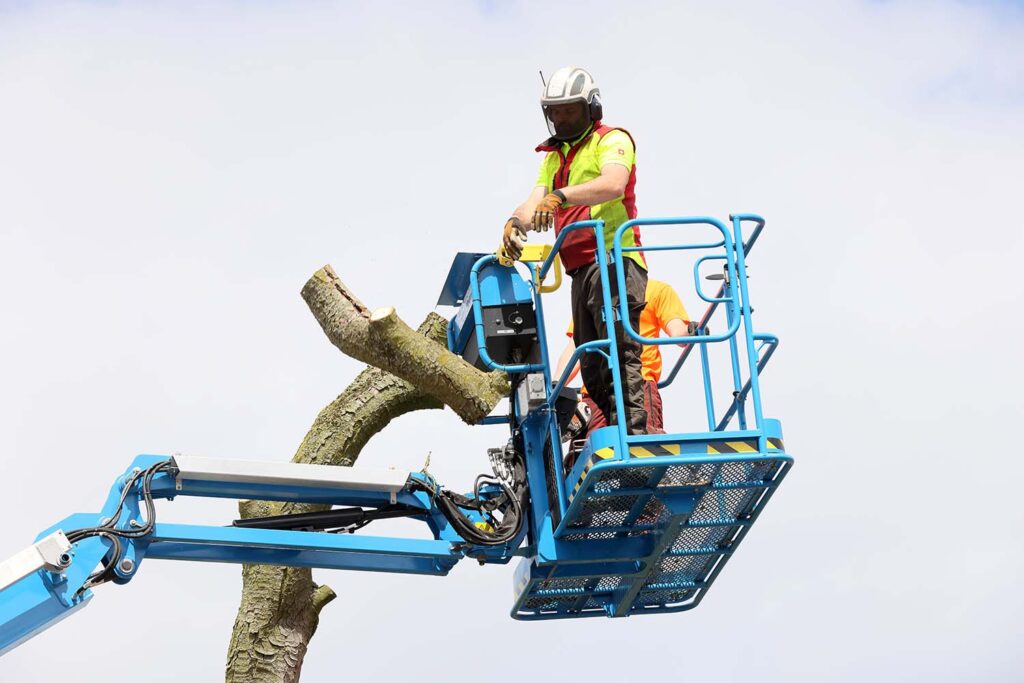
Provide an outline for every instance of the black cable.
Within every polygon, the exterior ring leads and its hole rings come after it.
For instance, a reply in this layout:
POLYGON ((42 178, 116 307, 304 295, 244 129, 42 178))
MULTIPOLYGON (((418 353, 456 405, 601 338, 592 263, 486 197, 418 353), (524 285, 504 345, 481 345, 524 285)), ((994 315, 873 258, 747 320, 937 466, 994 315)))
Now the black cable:
POLYGON ((143 471, 135 472, 126 482, 114 512, 104 523, 97 527, 86 528, 70 531, 66 535, 70 541, 107 533, 125 538, 137 538, 147 535, 155 525, 155 506, 152 499, 151 488, 152 480, 157 473, 170 468, 170 462, 164 461, 155 464, 143 471), (124 503, 131 489, 140 477, 143 479, 143 501, 146 507, 147 517, 145 524, 136 529, 121 529, 116 526, 120 519, 124 503))
MULTIPOLYGON (((475 500, 447 490, 429 489, 443 515, 466 541, 478 545, 495 546, 505 544, 514 538, 521 530, 524 519, 523 511, 527 504, 527 490, 524 464, 521 455, 518 451, 514 451, 513 468, 513 480, 511 488, 503 482, 496 481, 502 488, 502 493, 490 499, 480 499, 479 494, 479 482, 490 475, 480 475, 474 485, 475 500), (502 513, 502 519, 490 533, 476 526, 461 509, 469 509, 485 512, 493 519, 492 510, 502 513)), ((421 483, 422 488, 428 487, 421 483)))
POLYGON ((107 538, 111 543, 111 551, 103 556, 111 555, 111 559, 102 570, 91 575, 79 590, 79 593, 112 580, 117 567, 121 561, 123 547, 120 539, 140 538, 150 534, 155 526, 155 507, 152 496, 152 481, 157 473, 170 469, 171 465, 170 461, 162 461, 150 466, 145 470, 134 472, 126 481, 113 514, 101 526, 73 530, 65 534, 70 543, 76 543, 87 538, 97 536, 107 538), (127 497, 140 478, 142 479, 142 496, 146 511, 145 523, 134 529, 123 529, 117 528, 127 497))
POLYGON ((76 593, 76 597, 92 587, 97 586, 112 580, 112 575, 117 562, 121 555, 121 543, 118 538, 104 532, 95 535, 107 537, 111 542, 112 546, 113 561, 106 563, 102 569, 90 575, 76 593))

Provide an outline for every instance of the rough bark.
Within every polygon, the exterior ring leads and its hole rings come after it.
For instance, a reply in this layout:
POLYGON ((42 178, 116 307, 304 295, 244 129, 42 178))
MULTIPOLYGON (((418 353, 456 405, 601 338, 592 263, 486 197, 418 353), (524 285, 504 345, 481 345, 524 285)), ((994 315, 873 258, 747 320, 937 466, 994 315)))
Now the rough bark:
POLYGON ((430 341, 415 333, 398 317, 393 308, 384 308, 372 313, 342 282, 330 266, 325 266, 315 273, 302 289, 302 295, 330 341, 345 354, 391 373, 415 385, 448 405, 467 423, 474 424, 488 414, 502 397, 507 396, 509 389, 507 378, 502 372, 483 373, 460 357, 448 352, 444 339, 430 341))
MULTIPOLYGON (((310 569, 259 565, 244 565, 242 597, 230 640, 225 679, 228 683, 290 683, 298 680, 308 644, 317 628, 320 610, 336 596, 331 588, 314 584, 310 569)), ((368 440, 396 417, 415 410, 444 407, 441 402, 409 383, 378 368, 367 368, 340 395, 319 413, 291 462, 351 466, 368 440)), ((240 514, 243 518, 312 511, 329 506, 259 501, 240 501, 240 514)), ((445 339, 446 321, 432 312, 418 330, 426 338, 445 339)))
MULTIPOLYGON (((314 274, 301 293, 332 343, 346 354, 375 366, 364 370, 342 393, 318 415, 294 457, 293 462, 351 466, 369 439, 396 417, 414 410, 451 406, 466 422, 476 423, 509 391, 503 373, 482 373, 445 349, 447 322, 432 312, 416 332, 411 329, 389 308, 372 315, 327 266, 314 274)), ((250 565, 243 566, 243 591, 229 646, 225 680, 229 683, 291 683, 298 681, 307 647, 316 630, 321 609, 337 596, 331 588, 315 584, 309 569, 250 565)), ((312 511, 329 506, 261 501, 241 501, 238 507, 243 518, 312 511)))

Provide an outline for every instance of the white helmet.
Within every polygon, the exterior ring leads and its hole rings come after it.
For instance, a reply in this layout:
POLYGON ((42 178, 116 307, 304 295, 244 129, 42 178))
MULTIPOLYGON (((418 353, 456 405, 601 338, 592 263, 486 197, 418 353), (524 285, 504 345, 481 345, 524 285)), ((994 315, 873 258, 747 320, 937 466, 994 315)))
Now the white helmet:
POLYGON ((600 97, 600 92, 591 75, 585 70, 576 66, 569 66, 560 68, 554 72, 545 84, 540 101, 551 136, 556 136, 555 128, 547 113, 547 107, 575 102, 584 102, 588 105, 586 109, 589 119, 587 126, 591 122, 601 120, 603 113, 600 97))

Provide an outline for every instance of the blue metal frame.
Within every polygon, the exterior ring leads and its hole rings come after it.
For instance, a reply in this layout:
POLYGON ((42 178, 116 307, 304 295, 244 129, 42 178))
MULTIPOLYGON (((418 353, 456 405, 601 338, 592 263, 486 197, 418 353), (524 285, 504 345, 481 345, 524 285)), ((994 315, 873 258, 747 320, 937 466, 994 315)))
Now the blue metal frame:
MULTIPOLYGON (((757 377, 779 344, 775 336, 753 333, 744 255, 759 237, 765 222, 757 215, 741 214, 730 217, 731 226, 708 216, 630 220, 617 228, 611 251, 611 263, 622 263, 626 252, 722 249, 721 253, 702 256, 694 263, 693 274, 697 295, 710 304, 694 336, 645 338, 630 326, 625 297, 614 311, 609 286, 609 256, 600 248, 595 256, 600 269, 605 320, 622 320, 624 332, 645 345, 683 344, 687 346, 662 387, 671 383, 693 346, 699 344, 709 432, 705 433, 627 436, 614 334, 577 347, 550 395, 557 396, 582 353, 601 353, 611 366, 617 423, 592 435, 571 476, 558 482, 565 490, 577 482, 572 497, 559 490, 559 502, 567 498, 571 504, 561 509, 557 528, 541 527, 536 556, 525 568, 513 617, 520 619, 569 618, 605 614, 612 616, 691 609, 698 604, 792 465, 792 458, 781 451, 781 426, 763 416, 757 377), (687 495, 663 487, 662 477, 677 468, 714 467, 715 475, 725 468, 767 465, 771 470, 745 487, 758 491, 751 509, 721 523, 731 529, 727 547, 683 552, 676 556, 667 550, 678 536, 694 526, 689 520, 695 505, 704 503, 693 488, 687 495), (717 558, 700 581, 676 585, 686 593, 685 599, 652 607, 641 602, 654 585, 669 590, 655 581, 658 563, 669 557, 692 557, 704 554, 717 558), (720 241, 647 247, 623 247, 621 235, 635 226, 697 225, 710 225, 722 233, 720 241), (572 526, 586 516, 585 507, 634 496, 622 525, 584 528, 582 536, 615 534, 614 541, 570 541, 572 526), (728 341, 734 395, 723 416, 716 417, 706 345, 728 341), (715 297, 704 294, 700 280, 700 266, 710 260, 724 260, 725 281, 715 297), (673 509, 668 521, 650 527, 636 524, 646 503, 656 499, 673 509), (628 480, 642 473, 647 477, 645 485, 601 491, 592 487, 619 469, 628 480), (657 458, 656 467, 632 455, 632 449, 663 449, 667 446, 685 450, 682 455, 657 458), (719 304, 725 304, 727 327, 723 333, 709 334, 707 325, 719 304), (739 443, 753 453, 710 456, 703 452, 739 443), (612 579, 620 584, 618 591, 595 598, 594 588, 612 579), (748 369, 744 380, 737 335, 742 326, 748 369), (603 446, 614 455, 595 465, 586 458, 603 446), (754 405, 754 426, 749 429, 743 407, 749 397, 754 405), (757 223, 748 242, 743 241, 742 222, 757 223), (577 586, 584 579, 590 579, 591 593, 577 586), (739 418, 739 430, 727 430, 734 416, 739 418), (642 542, 628 538, 637 533, 650 535, 642 542), (550 588, 561 581, 571 588, 550 588), (627 549, 644 546, 635 552, 627 549)), ((552 252, 557 251, 568 232, 593 228, 597 244, 603 244, 603 226, 600 221, 586 221, 563 228, 552 252)), ((721 495, 737 485, 715 482, 700 495, 721 495)), ((615 269, 619 291, 625 291, 625 273, 621 268, 615 269)), ((538 273, 542 279, 553 262, 550 257, 538 273)), ((554 398, 545 407, 551 410, 554 398)))
MULTIPOLYGON (((603 312, 606 320, 621 319, 625 334, 646 345, 687 345, 666 380, 659 383, 659 388, 670 385, 695 344, 700 347, 702 376, 709 434, 725 432, 734 417, 738 418, 740 434, 748 430, 745 407, 748 397, 754 406, 754 427, 761 453, 767 448, 758 377, 779 343, 775 336, 753 333, 746 275, 745 256, 756 242, 764 226, 764 219, 754 214, 730 215, 730 225, 710 216, 633 219, 624 223, 616 230, 610 255, 599 248, 595 254, 602 282, 603 312), (722 250, 698 258, 693 267, 694 286, 698 296, 709 304, 698 326, 697 334, 678 337, 643 337, 629 324, 627 301, 621 297, 616 311, 611 302, 609 264, 623 262, 624 254, 632 252, 700 250, 722 250), (711 226, 721 234, 721 240, 653 246, 623 246, 622 235, 636 226, 695 226, 711 226), (716 416, 707 344, 728 342, 733 389, 732 398, 723 416, 716 416), (724 261, 725 281, 713 297, 703 291, 700 278, 700 267, 711 259, 724 261), (725 305, 727 327, 723 333, 709 334, 707 325, 720 303, 725 305), (742 326, 748 369, 745 379, 741 367, 737 334, 742 326), (744 242, 742 225, 745 221, 756 223, 748 241, 744 242)), ((571 224, 560 231, 548 257, 540 267, 530 264, 534 277, 529 279, 533 289, 542 359, 540 364, 505 365, 494 362, 487 353, 481 313, 479 274, 484 267, 499 267, 495 256, 484 256, 474 264, 470 277, 470 288, 480 356, 489 368, 514 373, 541 372, 550 384, 550 367, 546 344, 541 293, 534 283, 542 281, 553 266, 555 257, 568 234, 580 230, 592 230, 597 244, 603 244, 604 223, 598 219, 571 224)), ((572 368, 584 353, 600 353, 608 362, 613 380, 614 408, 618 416, 625 414, 620 371, 614 333, 607 338, 589 342, 576 348, 562 374, 555 382, 541 413, 552 414, 554 399, 564 387, 572 368)), ((628 459, 629 446, 644 441, 643 437, 632 437, 627 434, 624 420, 616 419, 618 458, 628 459)), ((560 459, 556 457, 552 467, 558 478, 557 494, 560 520, 568 512, 565 474, 562 470, 560 459)), ((541 496, 534 496, 534 538, 543 535, 545 528, 539 517, 552 517, 541 496)), ((548 419, 542 423, 531 424, 532 429, 550 433, 553 452, 558 450, 553 419, 548 419)), ((620 268, 615 271, 619 292, 625 289, 625 272, 620 268)), ((522 425, 527 417, 514 406, 515 424, 522 425)), ((527 457, 543 446, 527 440, 527 457)), ((535 465, 543 465, 542 457, 533 454, 535 465)), ((491 422, 505 422, 504 418, 494 418, 491 422)))
MULTIPOLYGON (((687 359, 693 347, 692 343, 684 348, 669 372, 667 377, 659 382, 658 387, 664 388, 670 385, 675 379, 679 371, 687 359)), ((716 311, 719 301, 713 300, 702 316, 698 324, 698 329, 707 329, 708 324, 716 311)), ((764 220, 760 219, 750 237, 744 245, 744 251, 748 255, 756 242, 764 226, 764 220)), ((726 284, 722 284, 714 299, 721 299, 725 291, 726 284)), ((698 281, 695 268, 695 277, 698 281)), ((703 344, 702 349, 707 348, 703 344)), ((702 296, 705 300, 709 300, 702 296)))

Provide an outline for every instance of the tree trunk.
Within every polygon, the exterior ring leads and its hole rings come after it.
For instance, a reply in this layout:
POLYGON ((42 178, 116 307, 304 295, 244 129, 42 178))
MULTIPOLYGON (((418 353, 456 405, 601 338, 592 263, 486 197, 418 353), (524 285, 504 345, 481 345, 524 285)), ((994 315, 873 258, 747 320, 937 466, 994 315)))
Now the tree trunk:
MULTIPOLYGON (((507 378, 501 373, 483 373, 445 349, 447 322, 432 312, 415 333, 389 308, 372 315, 327 266, 314 274, 301 293, 332 343, 346 354, 376 366, 363 371, 337 398, 320 412, 291 462, 351 466, 368 440, 396 417, 415 410, 451 406, 465 421, 473 423, 485 416, 508 391, 507 378)), ((228 683, 287 683, 298 681, 307 647, 317 627, 321 609, 337 596, 331 588, 314 584, 310 569, 259 565, 244 565, 242 597, 230 640, 225 679, 228 683)), ((330 506, 243 500, 238 507, 243 518, 323 510, 330 506)))

